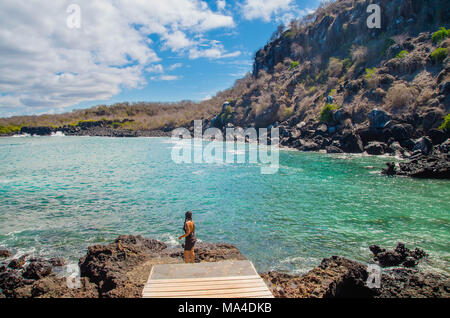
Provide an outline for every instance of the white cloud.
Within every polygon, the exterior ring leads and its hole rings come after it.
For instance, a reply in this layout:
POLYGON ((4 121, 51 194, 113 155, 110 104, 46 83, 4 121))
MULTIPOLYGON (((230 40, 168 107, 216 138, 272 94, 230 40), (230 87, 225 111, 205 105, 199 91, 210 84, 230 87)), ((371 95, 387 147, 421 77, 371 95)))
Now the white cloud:
POLYGON ((159 75, 161 76, 156 76, 149 78, 153 81, 159 81, 157 80, 164 81, 172 81, 177 80, 182 78, 182 76, 170 75, 159 75))
POLYGON ((241 53, 240 51, 236 51, 227 53, 222 44, 218 41, 209 41, 209 43, 205 43, 205 41, 201 41, 202 44, 192 48, 189 51, 189 59, 196 59, 204 57, 204 58, 215 59, 230 58, 239 56, 241 53))
POLYGON ((166 69, 169 71, 175 70, 176 69, 182 67, 183 64, 181 63, 176 63, 171 65, 166 69))
POLYGON ((218 10, 224 10, 226 6, 226 1, 224 0, 217 0, 217 6, 218 10))
POLYGON ((260 19, 267 22, 271 21, 271 20, 274 15, 276 16, 292 10, 295 8, 295 2, 292 0, 245 0, 245 1, 242 7, 242 12, 245 19, 250 20, 260 19))
MULTIPOLYGON (((161 61, 155 51, 157 43, 150 41, 149 35, 155 34, 161 38, 164 48, 190 54, 190 50, 202 44, 198 39, 203 33, 216 28, 229 28, 235 25, 232 17, 223 13, 213 12, 204 1, 196 0, 118 0, 114 1, 102 0, 77 0, 81 10, 81 29, 68 29, 66 22, 68 14, 66 10, 71 1, 66 0, 58 1, 16 0, 18 1, 1 1, 0 6, 0 108, 22 110, 54 108, 58 109, 88 101, 108 99, 117 94, 125 87, 138 88, 146 84, 143 74, 144 70, 163 74, 162 64, 154 64, 161 61)), ((218 58, 226 56, 225 49, 220 46, 218 58)), ((161 75, 160 80, 174 80, 174 76, 161 75)))
POLYGON ((170 49, 174 52, 178 51, 185 48, 193 46, 195 43, 189 39, 187 38, 186 34, 178 30, 171 33, 163 34, 163 38, 165 42, 165 47, 170 49))
POLYGON ((181 76, 169 75, 162 75, 160 78, 161 80, 166 81, 171 81, 176 80, 181 78, 181 76))
POLYGON ((160 64, 154 64, 152 65, 151 65, 145 69, 147 72, 152 73, 163 73, 164 71, 164 67, 160 64))

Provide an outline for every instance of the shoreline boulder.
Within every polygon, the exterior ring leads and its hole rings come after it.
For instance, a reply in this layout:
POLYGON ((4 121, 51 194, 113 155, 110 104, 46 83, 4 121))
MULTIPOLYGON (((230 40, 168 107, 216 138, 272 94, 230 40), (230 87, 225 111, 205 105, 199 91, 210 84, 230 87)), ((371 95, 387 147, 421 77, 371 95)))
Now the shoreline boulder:
POLYGON ((399 242, 394 250, 387 250, 376 245, 371 245, 369 248, 374 256, 373 258, 380 266, 385 267, 399 266, 402 265, 406 267, 415 267, 422 258, 428 257, 428 254, 422 250, 418 248, 414 250, 409 250, 403 243, 399 242))

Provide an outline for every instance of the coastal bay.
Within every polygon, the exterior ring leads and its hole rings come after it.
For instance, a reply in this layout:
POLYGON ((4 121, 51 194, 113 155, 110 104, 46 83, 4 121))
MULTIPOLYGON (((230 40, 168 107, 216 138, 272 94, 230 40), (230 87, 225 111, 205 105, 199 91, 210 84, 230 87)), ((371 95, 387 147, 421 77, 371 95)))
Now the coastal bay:
POLYGON ((177 164, 172 161, 170 155, 173 144, 169 138, 36 137, 17 138, 0 138, 2 171, 0 175, 1 217, 0 247, 11 250, 15 258, 27 253, 46 257, 63 256, 71 263, 76 263, 90 245, 108 242, 127 232, 155 238, 173 247, 180 246, 175 237, 180 234, 184 211, 191 210, 195 213, 199 240, 206 242, 225 242, 236 245, 242 253, 253 262, 259 272, 274 270, 297 274, 303 274, 315 267, 324 258, 337 255, 364 262, 371 259, 370 245, 395 246, 398 241, 425 249, 430 255, 429 261, 419 265, 433 271, 448 272, 449 210, 450 183, 446 180, 434 180, 386 177, 380 174, 384 164, 392 158, 344 154, 327 154, 280 151, 280 165, 278 174, 261 176, 258 164, 177 164))

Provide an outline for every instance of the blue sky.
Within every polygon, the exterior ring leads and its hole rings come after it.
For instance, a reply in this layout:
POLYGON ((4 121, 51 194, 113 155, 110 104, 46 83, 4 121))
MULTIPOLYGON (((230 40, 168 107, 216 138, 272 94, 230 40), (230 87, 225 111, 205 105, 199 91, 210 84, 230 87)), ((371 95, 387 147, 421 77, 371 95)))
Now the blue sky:
POLYGON ((235 80, 242 77, 251 70, 254 53, 266 43, 278 25, 311 12, 320 4, 319 0, 242 0, 238 1, 214 0, 207 1, 193 0, 126 0, 111 1, 103 0, 79 0, 74 8, 71 1, 54 2, 50 1, 19 0, 0 4, 0 74, 0 117, 27 114, 58 113, 100 104, 110 104, 127 101, 176 101, 184 99, 202 100, 214 95, 218 91, 231 87, 235 80))

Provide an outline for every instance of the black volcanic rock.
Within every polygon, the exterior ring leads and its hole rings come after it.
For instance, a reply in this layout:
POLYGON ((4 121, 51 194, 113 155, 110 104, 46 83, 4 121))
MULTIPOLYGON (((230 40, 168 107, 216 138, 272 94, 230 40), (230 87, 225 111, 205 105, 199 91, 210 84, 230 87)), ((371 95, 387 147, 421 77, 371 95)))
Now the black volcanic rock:
POLYGON ((0 258, 7 258, 11 256, 11 252, 8 250, 0 250, 0 258))
POLYGON ((407 248, 403 243, 399 242, 394 250, 387 250, 376 245, 373 245, 369 247, 374 256, 374 260, 377 261, 380 266, 385 267, 389 267, 402 265, 406 267, 412 267, 416 266, 419 260, 428 256, 423 250, 417 248, 412 251, 407 248))
POLYGON ((25 265, 25 261, 26 255, 24 255, 17 259, 14 259, 9 262, 8 267, 14 269, 20 269, 25 265))
POLYGON ((368 114, 369 124, 371 128, 380 129, 384 128, 390 119, 392 117, 384 111, 378 109, 374 109, 368 114))
POLYGON ((344 152, 351 153, 359 153, 363 152, 363 145, 360 136, 356 134, 352 131, 345 131, 340 139, 340 147, 344 152))
POLYGON ((445 132, 437 129, 430 129, 428 132, 428 136, 431 140, 433 144, 434 145, 438 145, 444 143, 449 137, 448 133, 445 132))
POLYGON ((19 271, 15 270, 6 270, 8 271, 1 272, 0 275, 0 290, 2 290, 6 297, 14 297, 15 293, 14 292, 15 289, 24 286, 23 278, 21 276, 19 271))
MULTIPOLYGON (((200 242, 195 245, 195 262, 214 262, 224 260, 246 260, 246 258, 235 246, 231 244, 221 243, 208 243, 200 242)), ((183 259, 184 250, 180 249, 170 249, 166 251, 171 257, 183 259)))
POLYGON ((51 263, 50 263, 46 261, 33 261, 26 267, 23 273, 23 278, 33 279, 37 280, 42 278, 51 274, 52 270, 52 268, 51 263))
POLYGON ((49 135, 53 132, 53 129, 50 127, 22 127, 20 132, 23 134, 38 135, 42 136, 49 135))
POLYGON ((52 258, 48 260, 51 264, 52 266, 61 267, 59 266, 64 266, 66 264, 66 260, 64 258, 60 257, 54 257, 56 258, 52 258))
POLYGON ((377 298, 446 298, 450 297, 450 281, 449 277, 441 274, 421 272, 419 270, 407 268, 394 268, 392 269, 387 269, 383 271, 381 281, 381 287, 377 292, 377 298))
POLYGON ((376 290, 372 290, 366 286, 366 282, 368 275, 365 265, 342 257, 332 256, 333 257, 323 259, 320 265, 316 267, 304 275, 300 276, 281 273, 272 271, 261 275, 271 290, 275 297, 300 298, 331 298, 354 297, 358 298, 363 297, 372 297, 376 295, 376 290))
POLYGON ((163 243, 156 240, 143 238, 142 236, 125 235, 121 235, 113 243, 106 245, 98 245, 90 246, 86 255, 80 259, 79 263, 81 276, 89 278, 89 280, 97 285, 99 290, 99 294, 103 297, 114 297, 116 289, 126 289, 126 277, 125 272, 151 258, 157 256, 157 253, 168 247, 163 243))
POLYGON ((368 144, 364 149, 368 154, 373 155, 380 155, 385 153, 387 149, 387 145, 385 143, 379 142, 369 142, 368 144))

